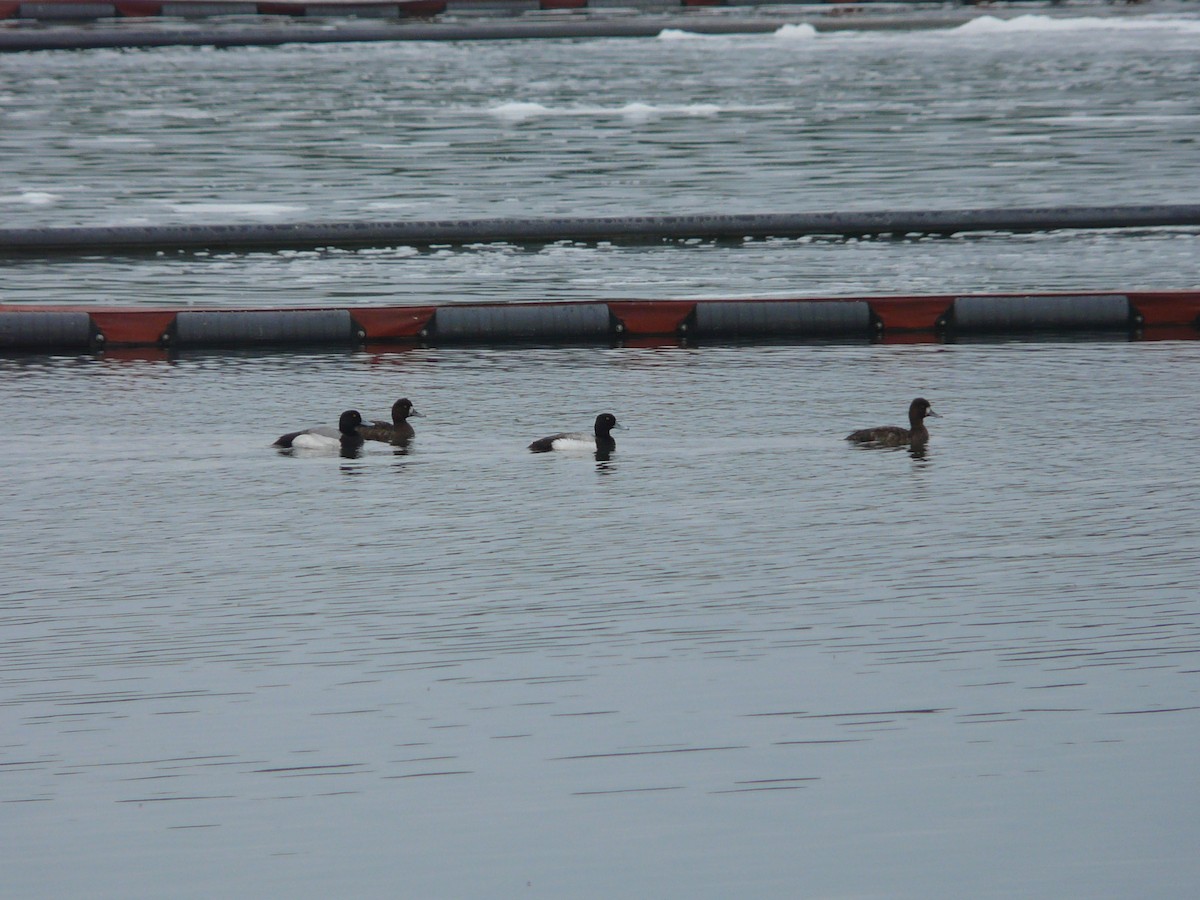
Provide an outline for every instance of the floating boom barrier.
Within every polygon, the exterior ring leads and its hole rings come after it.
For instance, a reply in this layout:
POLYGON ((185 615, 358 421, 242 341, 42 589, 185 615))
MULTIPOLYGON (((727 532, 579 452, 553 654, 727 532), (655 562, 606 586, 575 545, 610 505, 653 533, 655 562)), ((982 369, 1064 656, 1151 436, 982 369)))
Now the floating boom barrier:
POLYGON ((528 245, 574 242, 647 243, 690 240, 734 241, 812 236, 945 235, 986 231, 1020 233, 1081 229, 1116 229, 1200 226, 1200 204, 902 211, 825 212, 792 214, 710 214, 655 216, 515 218, 324 223, 0 228, 0 256, 68 254, 83 255, 207 250, 230 251, 258 251, 502 243, 528 245))
POLYGON ((752 340, 873 340, 924 334, 932 338, 979 335, 1078 332, 1124 332, 1135 335, 1166 328, 1172 337, 1200 339, 1200 291, 1114 293, 971 295, 704 300, 615 300, 592 302, 465 303, 436 306, 359 307, 308 309, 165 309, 0 305, 0 351, 72 352, 121 347, 236 348, 392 344, 612 343, 639 339, 752 340))

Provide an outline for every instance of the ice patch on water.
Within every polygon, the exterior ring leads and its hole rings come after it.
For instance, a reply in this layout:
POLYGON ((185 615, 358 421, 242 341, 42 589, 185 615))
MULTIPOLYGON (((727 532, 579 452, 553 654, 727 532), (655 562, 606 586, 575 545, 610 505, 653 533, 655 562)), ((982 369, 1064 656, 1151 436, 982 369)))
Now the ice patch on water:
POLYGON ((800 24, 785 24, 773 33, 775 37, 784 40, 808 40, 815 39, 818 34, 815 28, 811 25, 806 23, 800 24))
POLYGON ((261 218, 278 218, 292 214, 305 212, 309 207, 302 205, 261 203, 219 202, 178 202, 170 204, 171 209, 178 213, 203 215, 216 214, 242 216, 261 218))
POLYGON ((1132 115, 1093 115, 1078 114, 1074 115, 1032 117, 1029 121, 1038 124, 1053 126, 1062 126, 1082 128, 1121 128, 1126 129, 1132 126, 1170 124, 1200 124, 1200 117, 1193 114, 1172 115, 1168 114, 1132 115))
POLYGON ((23 191, 19 193, 0 196, 0 203, 21 203, 31 206, 51 206, 61 199, 61 195, 44 191, 23 191))
POLYGON ((692 104, 659 106, 640 102, 632 102, 616 110, 622 117, 635 121, 644 121, 663 116, 709 117, 718 115, 722 108, 714 104, 692 104))
POLYGON ((170 118, 188 120, 205 120, 214 118, 214 114, 208 110, 179 107, 166 108, 162 107, 142 107, 138 108, 121 110, 120 115, 131 118, 170 118))
POLYGON ((410 208, 419 204, 415 201, 403 200, 377 200, 366 203, 366 207, 370 209, 395 209, 410 208))
POLYGON ((668 28, 662 30, 657 36, 657 40, 668 41, 703 40, 721 36, 708 35, 677 29, 668 28))
POLYGON ((155 146, 154 142, 146 138, 132 135, 96 135, 98 136, 74 138, 69 142, 74 146, 102 146, 123 147, 150 148, 155 146))
MULTIPOLYGON (((668 42, 697 41, 726 42, 732 40, 760 37, 760 35, 746 34, 708 34, 668 28, 662 30, 657 36, 658 40, 668 42)), ((774 38, 784 40, 811 40, 817 37, 818 33, 814 26, 808 23, 784 24, 770 35, 774 38)))
POLYGON ((952 30, 962 34, 981 34, 1107 30, 1154 29, 1188 33, 1200 33, 1200 20, 1172 18, 1135 17, 1055 17, 1033 14, 1027 14, 1008 19, 1002 19, 989 15, 981 16, 952 30))
POLYGON ((528 102, 510 101, 489 108, 488 112, 492 115, 503 120, 511 122, 521 122, 536 117, 545 115, 550 112, 549 108, 539 103, 528 102))
POLYGON ((637 120, 646 120, 653 117, 657 114, 657 110, 653 105, 637 102, 627 104, 620 109, 621 114, 627 118, 637 120))
MULTIPOLYGON (((632 121, 642 121, 665 116, 698 117, 712 117, 732 109, 709 103, 677 104, 653 104, 640 101, 633 101, 619 107, 589 106, 563 107, 548 107, 542 104, 513 101, 489 108, 488 113, 507 122, 516 123, 539 117, 581 117, 590 118, 619 116, 632 121)), ((757 111, 767 107, 740 107, 737 111, 757 111)))

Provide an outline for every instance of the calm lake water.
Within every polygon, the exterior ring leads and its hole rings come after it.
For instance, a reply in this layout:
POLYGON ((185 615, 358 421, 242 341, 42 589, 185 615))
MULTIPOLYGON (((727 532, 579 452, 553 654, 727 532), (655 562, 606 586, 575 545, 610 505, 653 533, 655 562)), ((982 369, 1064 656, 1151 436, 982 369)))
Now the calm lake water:
MULTIPOLYGON (((1188 897, 1200 887, 1195 741, 1200 719, 1200 486, 1194 474, 1200 341, 1097 341, 436 349, 0 357, 4 586, 0 610, 0 893, 15 897, 861 897, 1188 897), (280 454, 272 440, 353 407, 380 418, 404 395, 424 414, 407 454, 377 443, 358 456, 280 454), (858 427, 899 422, 918 394, 940 411, 926 455, 852 448, 841 438, 858 427), (612 458, 526 452, 530 439, 586 426, 606 410, 626 424, 612 458)), ((0 215, 16 225, 1197 202, 1195 22, 1178 16, 1116 26, 1101 20, 928 33, 740 38, 30 54, 0 57, 0 215)), ((1164 230, 937 240, 522 248, 1 262, 0 301, 269 306, 544 298, 1183 288, 1200 287, 1196 233, 1164 230)))
POLYGON ((1194 737, 1200 716, 1199 487, 1193 463, 1200 342, 1087 343, 419 351, 130 359, 24 359, 1 362, 7 593, 0 674, 6 886, 16 895, 205 896, 226 892, 319 897, 348 887, 365 896, 1178 896, 1197 882, 1194 737), (285 456, 269 446, 276 435, 354 406, 379 416, 403 393, 425 413, 408 454, 377 443, 357 458, 285 456), (854 448, 841 440, 854 427, 897 421, 918 392, 943 413, 926 456, 854 448), (626 424, 611 460, 525 451, 532 437, 585 424, 610 409, 626 424))

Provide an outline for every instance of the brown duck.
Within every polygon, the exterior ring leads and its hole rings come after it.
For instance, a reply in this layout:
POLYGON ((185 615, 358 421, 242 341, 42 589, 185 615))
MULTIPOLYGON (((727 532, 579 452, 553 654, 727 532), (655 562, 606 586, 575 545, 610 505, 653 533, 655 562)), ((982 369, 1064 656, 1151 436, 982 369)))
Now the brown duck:
POLYGON ((374 421, 370 424, 360 425, 357 430, 359 436, 364 439, 399 444, 405 444, 415 436, 415 430, 406 420, 410 417, 424 417, 413 406, 409 399, 401 398, 392 405, 392 423, 374 421))
POLYGON ((886 447, 911 446, 922 446, 929 440, 929 433, 924 424, 925 417, 940 417, 932 408, 930 402, 924 398, 918 397, 911 402, 908 413, 909 421, 909 429, 896 426, 883 426, 858 430, 847 436, 846 440, 858 444, 886 447))

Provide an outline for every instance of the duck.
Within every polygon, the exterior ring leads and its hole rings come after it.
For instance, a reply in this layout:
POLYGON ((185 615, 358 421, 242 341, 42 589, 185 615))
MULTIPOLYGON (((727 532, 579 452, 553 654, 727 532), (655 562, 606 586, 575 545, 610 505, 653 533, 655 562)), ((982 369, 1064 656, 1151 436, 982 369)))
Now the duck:
POLYGON ((605 413, 597 416, 594 425, 594 434, 589 434, 585 432, 559 433, 536 440, 528 446, 529 450, 536 453, 567 450, 588 451, 603 453, 612 452, 616 447, 615 439, 611 435, 612 430, 621 428, 613 414, 605 413))
POLYGON ((909 425, 908 429, 897 426, 883 426, 858 430, 848 435, 845 440, 858 444, 888 447, 910 446, 917 447, 922 446, 929 440, 929 433, 924 424, 925 417, 940 417, 932 408, 931 403, 923 397, 918 397, 911 402, 908 413, 909 425))
POLYGON ((408 443, 415 435, 415 431, 407 419, 411 417, 424 417, 421 413, 414 409, 413 405, 408 398, 401 398, 394 403, 391 410, 392 423, 375 420, 369 424, 360 425, 357 429, 358 435, 366 440, 378 441, 399 444, 408 443))
POLYGON ((319 426, 282 435, 274 442, 273 446, 283 448, 329 450, 355 448, 361 446, 363 439, 356 431, 363 421, 360 413, 356 410, 347 410, 340 415, 337 429, 327 426, 319 426))

